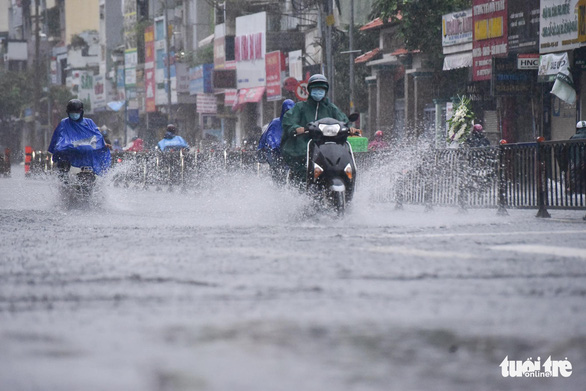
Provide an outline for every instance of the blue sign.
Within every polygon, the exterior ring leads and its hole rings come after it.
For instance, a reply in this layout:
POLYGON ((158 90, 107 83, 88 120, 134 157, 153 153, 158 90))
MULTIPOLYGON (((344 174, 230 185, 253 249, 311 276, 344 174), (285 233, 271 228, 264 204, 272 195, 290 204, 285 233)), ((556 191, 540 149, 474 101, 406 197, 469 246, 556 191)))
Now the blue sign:
POLYGON ((213 93, 212 80, 212 73, 214 65, 212 64, 204 64, 190 69, 189 73, 190 77, 189 89, 190 95, 202 94, 207 93, 213 93))

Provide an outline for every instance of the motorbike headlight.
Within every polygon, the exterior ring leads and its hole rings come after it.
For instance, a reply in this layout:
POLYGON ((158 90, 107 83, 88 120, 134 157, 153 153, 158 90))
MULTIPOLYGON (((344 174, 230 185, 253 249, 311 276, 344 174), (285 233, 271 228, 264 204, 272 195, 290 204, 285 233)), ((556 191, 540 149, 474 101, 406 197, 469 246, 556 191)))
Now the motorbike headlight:
POLYGON ((337 135, 340 129, 340 125, 338 124, 321 124, 320 123, 319 128, 324 136, 328 137, 332 137, 337 135))
POLYGON ((314 163, 314 180, 318 180, 317 179, 323 172, 323 168, 318 165, 319 164, 314 163))
POLYGON ((347 164, 347 165, 344 170, 344 171, 350 181, 351 179, 352 181, 353 177, 352 166, 349 164, 347 164))

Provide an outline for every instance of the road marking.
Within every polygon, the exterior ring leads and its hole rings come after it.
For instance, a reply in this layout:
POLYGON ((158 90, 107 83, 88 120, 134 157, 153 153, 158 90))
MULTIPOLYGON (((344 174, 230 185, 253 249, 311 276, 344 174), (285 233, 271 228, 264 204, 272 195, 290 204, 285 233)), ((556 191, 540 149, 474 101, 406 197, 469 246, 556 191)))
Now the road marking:
POLYGON ((367 236, 370 238, 392 238, 415 237, 426 237, 430 238, 441 237, 454 237, 493 236, 529 235, 543 235, 586 234, 586 230, 569 230, 565 231, 524 231, 502 232, 477 232, 455 233, 436 233, 422 234, 410 232, 406 233, 387 234, 371 235, 367 236))
POLYGON ((564 257, 575 257, 579 258, 586 259, 586 249, 581 248, 577 248, 559 247, 538 245, 524 244, 518 245, 503 245, 491 246, 490 249, 500 251, 512 251, 526 253, 531 253, 545 255, 552 255, 564 257))
POLYGON ((413 256, 427 257, 438 258, 453 258, 468 259, 475 258, 473 254, 459 252, 445 251, 440 251, 424 250, 413 248, 404 247, 386 246, 382 246, 378 247, 372 247, 364 249, 371 252, 385 253, 406 255, 413 256))

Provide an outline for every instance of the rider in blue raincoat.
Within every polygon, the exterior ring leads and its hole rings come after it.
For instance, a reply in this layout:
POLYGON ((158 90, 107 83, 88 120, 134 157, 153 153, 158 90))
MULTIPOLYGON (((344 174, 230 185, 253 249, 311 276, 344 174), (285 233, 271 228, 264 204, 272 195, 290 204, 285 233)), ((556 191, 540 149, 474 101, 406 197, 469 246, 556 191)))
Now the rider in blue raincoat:
POLYGON ((48 150, 53 155, 52 158, 61 173, 67 173, 70 167, 91 167, 97 175, 101 175, 110 167, 111 159, 109 145, 105 142, 103 137, 95 123, 90 118, 84 118, 83 102, 78 99, 73 99, 68 102, 66 111, 69 117, 62 119, 53 134, 48 150))
POLYGON ((282 122, 284 114, 288 111, 296 104, 292 99, 286 99, 282 104, 281 116, 273 119, 269 124, 266 130, 260 138, 257 153, 260 162, 267 162, 270 166, 273 179, 280 180, 282 176, 284 176, 286 169, 282 160, 280 146, 283 129, 282 128, 282 122))
POLYGON ((176 134, 177 132, 176 126, 172 124, 168 124, 166 133, 162 140, 161 139, 157 145, 158 149, 162 152, 173 150, 188 149, 190 148, 187 142, 180 136, 176 134))

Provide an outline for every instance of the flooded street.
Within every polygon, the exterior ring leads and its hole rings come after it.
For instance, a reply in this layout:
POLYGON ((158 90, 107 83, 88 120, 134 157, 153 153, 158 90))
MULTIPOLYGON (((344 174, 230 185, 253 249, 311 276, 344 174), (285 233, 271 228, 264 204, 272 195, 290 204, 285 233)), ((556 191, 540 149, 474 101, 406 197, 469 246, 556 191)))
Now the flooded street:
POLYGON ((586 381, 586 226, 582 218, 585 211, 552 211, 552 219, 536 219, 536 210, 509 210, 509 216, 498 216, 493 209, 471 210, 463 214, 452 208, 437 208, 427 213, 422 206, 406 205, 403 210, 394 210, 394 204, 373 202, 368 185, 358 189, 353 207, 343 219, 313 212, 307 199, 296 191, 275 187, 268 178, 241 174, 219 175, 203 188, 186 192, 129 189, 113 186, 108 178, 102 179, 99 202, 88 209, 68 209, 59 203, 55 179, 25 178, 16 168, 12 177, 0 181, 0 390, 153 390, 292 390, 582 390, 586 381), (572 366, 572 375, 543 378, 503 377, 500 366, 503 360, 546 360, 550 355, 552 360, 568 360, 572 366))

